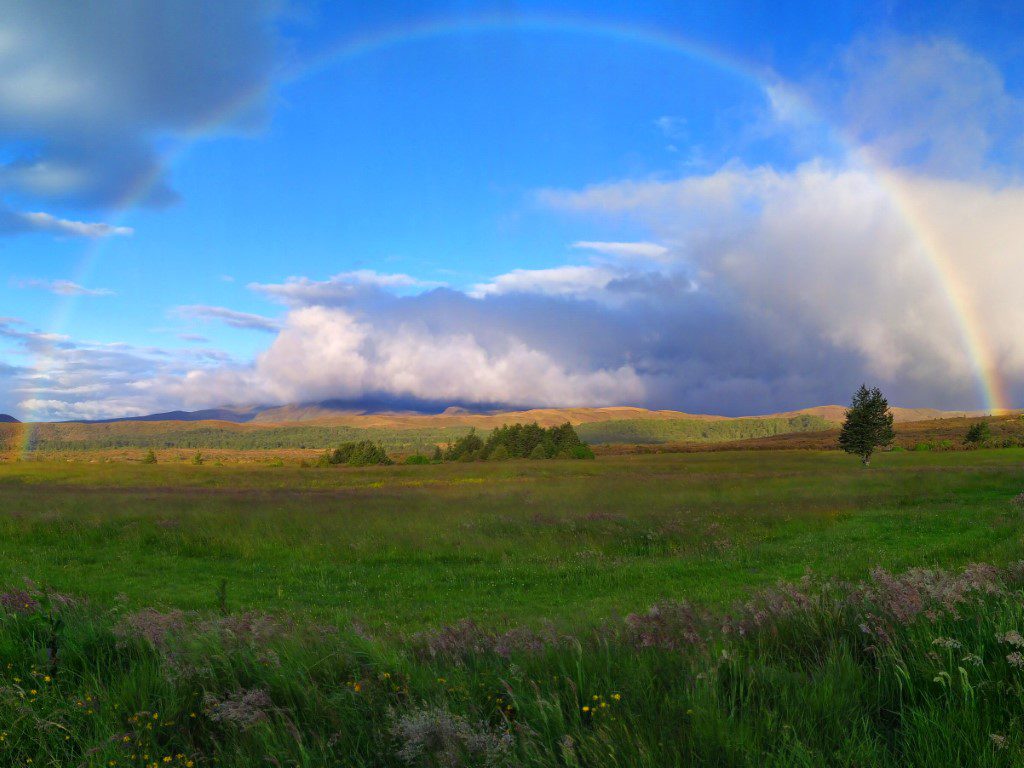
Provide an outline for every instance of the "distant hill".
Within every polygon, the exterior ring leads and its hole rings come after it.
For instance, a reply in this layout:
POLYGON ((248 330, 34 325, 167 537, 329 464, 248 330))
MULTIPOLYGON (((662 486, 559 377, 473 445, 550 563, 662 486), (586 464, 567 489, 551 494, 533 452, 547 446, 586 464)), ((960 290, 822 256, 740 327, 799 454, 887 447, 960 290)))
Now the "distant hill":
MULTIPOLYGON (((929 408, 906 408, 895 406, 891 408, 896 423, 939 420, 943 419, 980 417, 987 414, 982 411, 946 411, 929 408)), ((845 418, 846 407, 838 405, 825 405, 771 415, 775 417, 786 418, 801 415, 816 416, 833 423, 841 424, 845 418)))
POLYGON ((193 411, 185 411, 179 410, 140 416, 71 422, 75 423, 85 423, 102 424, 139 421, 146 422, 173 422, 222 421, 238 423, 244 423, 252 420, 259 413, 260 407, 253 407, 238 409, 225 407, 193 411))
POLYGON ((0 414, 0 423, 17 424, 22 422, 14 417, 7 414, 0 414))
MULTIPOLYGON (((826 405, 767 415, 729 416, 694 414, 672 410, 652 410, 629 406, 562 408, 543 408, 520 410, 473 411, 461 406, 451 406, 434 413, 408 411, 356 409, 350 405, 328 402, 274 406, 231 406, 195 411, 175 411, 139 416, 83 422, 100 424, 137 421, 148 422, 190 422, 213 421, 257 424, 264 426, 296 424, 385 429, 440 429, 456 427, 471 427, 489 429, 508 423, 527 423, 536 422, 542 426, 554 426, 568 421, 576 425, 613 421, 656 420, 661 421, 724 421, 742 419, 790 419, 808 415, 835 424, 842 423, 846 408, 840 405, 826 405)), ((984 416, 981 411, 943 411, 935 409, 892 407, 895 421, 899 423, 941 419, 984 416)))

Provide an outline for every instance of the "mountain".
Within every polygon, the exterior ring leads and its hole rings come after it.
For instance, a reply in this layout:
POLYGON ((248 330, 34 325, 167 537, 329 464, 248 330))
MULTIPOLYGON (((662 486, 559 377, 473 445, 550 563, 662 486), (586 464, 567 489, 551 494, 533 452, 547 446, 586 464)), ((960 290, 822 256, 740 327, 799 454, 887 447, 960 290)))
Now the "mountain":
POLYGON ((238 423, 245 423, 251 421, 258 413, 261 407, 255 406, 241 408, 226 407, 193 411, 183 411, 179 410, 140 416, 77 422, 75 423, 95 423, 100 424, 133 421, 155 422, 176 421, 183 422, 204 421, 224 421, 238 423))
MULTIPOLYGON (((90 423, 112 423, 126 421, 159 422, 183 422, 216 421, 267 426, 301 423, 312 425, 345 426, 365 428, 412 429, 418 428, 471 427, 489 429, 508 423, 525 423, 536 422, 542 426, 554 426, 568 421, 576 425, 608 421, 657 420, 721 421, 742 418, 791 418, 799 416, 814 416, 839 425, 843 420, 846 407, 838 405, 826 405, 767 415, 734 417, 689 413, 672 410, 653 410, 627 406, 564 408, 545 408, 514 410, 473 410, 457 405, 436 408, 433 412, 407 410, 369 409, 338 401, 274 406, 231 406, 195 411, 175 411, 118 419, 108 419, 90 423)), ((980 411, 943 411, 935 409, 893 407, 894 420, 899 423, 987 415, 980 411)))
POLYGON ((4 423, 15 424, 22 422, 14 417, 7 414, 0 414, 0 423, 4 423))

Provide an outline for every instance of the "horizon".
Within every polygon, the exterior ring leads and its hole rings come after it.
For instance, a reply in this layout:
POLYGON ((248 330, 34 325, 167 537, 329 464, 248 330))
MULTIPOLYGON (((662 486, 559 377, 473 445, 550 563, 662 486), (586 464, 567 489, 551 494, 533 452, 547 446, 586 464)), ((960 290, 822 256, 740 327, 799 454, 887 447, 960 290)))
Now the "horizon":
POLYGON ((780 413, 845 402, 863 380, 909 408, 995 413, 1024 405, 1024 315, 1015 285, 1024 264, 1024 58, 1019 52, 1024 10, 993 3, 845 3, 830 9, 798 3, 727 3, 711 8, 656 1, 642 7, 557 2, 450 4, 179 3, 169 12, 154 5, 26 6, 0 1, 0 242, 8 275, 0 286, 0 412, 27 422, 103 420, 219 408, 231 402, 405 404, 412 412, 445 404, 493 410, 621 406, 728 416, 780 413))

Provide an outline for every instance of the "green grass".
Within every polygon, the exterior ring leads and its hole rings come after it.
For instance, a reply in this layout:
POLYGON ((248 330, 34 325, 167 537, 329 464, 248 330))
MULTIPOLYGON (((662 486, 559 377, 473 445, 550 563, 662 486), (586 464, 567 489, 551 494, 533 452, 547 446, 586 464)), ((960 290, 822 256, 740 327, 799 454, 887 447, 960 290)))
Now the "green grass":
POLYGON ((1016 562, 1021 554, 1024 450, 880 454, 869 471, 837 452, 751 452, 605 457, 592 462, 556 461, 347 468, 24 462, 0 466, 0 766, 246 768, 254 765, 467 768, 657 768, 687 765, 789 768, 827 766, 1018 766, 1024 764, 1024 637, 1024 569, 1019 565, 954 574, 912 572, 899 579, 870 569, 1016 562), (780 579, 803 582, 808 568, 818 575, 805 585, 750 596, 780 579), (36 584, 22 594, 14 591, 26 576, 36 584))
POLYGON ((576 429, 582 440, 595 444, 659 444, 673 442, 712 443, 771 437, 776 435, 824 431, 835 428, 834 424, 818 416, 803 415, 789 418, 747 418, 723 420, 675 419, 658 420, 652 419, 619 420, 581 424, 576 429))
POLYGON ((721 605, 748 594, 751 588, 800 577, 808 568, 821 575, 858 577, 877 564, 898 570, 921 565, 956 566, 976 559, 1002 563, 1020 556, 1022 517, 1009 501, 1024 489, 1024 450, 997 451, 882 454, 864 472, 856 460, 836 452, 751 452, 605 457, 593 462, 510 462, 355 469, 161 464, 14 463, 0 466, 0 584, 17 585, 25 579, 107 603, 124 594, 132 605, 207 609, 215 606, 218 584, 226 579, 230 607, 308 614, 338 625, 355 619, 376 630, 405 632, 471 617, 493 626, 551 621, 580 624, 644 608, 666 596, 721 605))

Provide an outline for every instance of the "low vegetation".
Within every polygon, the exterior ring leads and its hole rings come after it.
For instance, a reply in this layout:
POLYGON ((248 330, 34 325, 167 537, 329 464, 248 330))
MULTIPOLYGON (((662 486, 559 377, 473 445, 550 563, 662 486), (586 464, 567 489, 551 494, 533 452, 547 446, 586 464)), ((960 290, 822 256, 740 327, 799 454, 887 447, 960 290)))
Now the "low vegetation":
POLYGON ((664 766, 697 764, 728 766, 1013 766, 1024 760, 1024 738, 1019 703, 1024 691, 1024 564, 1001 568, 975 564, 962 571, 913 570, 898 576, 879 568, 857 582, 803 580, 762 591, 724 611, 707 611, 684 601, 665 600, 620 619, 572 632, 546 625, 495 630, 468 621, 409 636, 381 637, 355 627, 333 628, 256 613, 207 614, 98 606, 64 594, 22 589, 0 594, 0 643, 6 664, 0 672, 0 757, 4 765, 240 767, 259 765, 324 766, 664 766))
POLYGON ((324 466, 331 465, 345 465, 353 467, 361 467, 377 465, 389 465, 393 462, 381 446, 368 440, 363 440, 356 442, 347 442, 335 449, 324 454, 319 463, 324 466))

